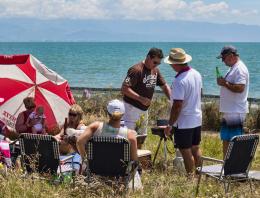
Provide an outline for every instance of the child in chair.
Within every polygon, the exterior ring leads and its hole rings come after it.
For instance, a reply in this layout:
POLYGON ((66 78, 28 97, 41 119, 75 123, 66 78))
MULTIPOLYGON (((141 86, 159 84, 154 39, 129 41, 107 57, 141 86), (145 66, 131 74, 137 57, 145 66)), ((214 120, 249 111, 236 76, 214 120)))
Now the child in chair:
POLYGON ((45 128, 45 120, 46 116, 44 114, 44 110, 43 106, 38 106, 36 109, 36 111, 31 113, 28 118, 27 121, 27 125, 32 125, 32 133, 35 134, 44 134, 46 133, 45 128))

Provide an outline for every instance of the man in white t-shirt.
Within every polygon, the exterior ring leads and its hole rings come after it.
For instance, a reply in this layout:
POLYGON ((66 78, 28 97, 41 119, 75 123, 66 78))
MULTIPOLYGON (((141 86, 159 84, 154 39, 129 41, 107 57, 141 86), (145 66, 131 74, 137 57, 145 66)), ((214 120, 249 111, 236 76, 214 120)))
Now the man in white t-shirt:
POLYGON ((249 74, 248 70, 246 66, 240 59, 237 50, 234 46, 224 46, 220 54, 217 58, 222 60, 229 69, 225 76, 217 78, 217 83, 220 87, 220 110, 223 114, 223 119, 222 121, 220 135, 223 142, 223 159, 225 155, 230 141, 234 136, 243 134, 243 124, 245 120, 246 114, 248 111, 248 102, 247 102, 249 83, 249 74))
POLYGON ((201 139, 201 132, 202 116, 201 105, 202 83, 202 79, 200 73, 194 69, 187 65, 192 59, 191 55, 186 54, 184 50, 180 48, 173 48, 170 52, 169 56, 165 58, 164 62, 170 64, 173 69, 177 72, 177 74, 174 79, 171 88, 171 99, 172 105, 169 123, 165 130, 165 134, 169 136, 173 128, 175 144, 175 147, 179 148, 184 160, 185 168, 188 175, 192 175, 196 167, 200 166, 201 162, 201 154, 199 146, 201 139))

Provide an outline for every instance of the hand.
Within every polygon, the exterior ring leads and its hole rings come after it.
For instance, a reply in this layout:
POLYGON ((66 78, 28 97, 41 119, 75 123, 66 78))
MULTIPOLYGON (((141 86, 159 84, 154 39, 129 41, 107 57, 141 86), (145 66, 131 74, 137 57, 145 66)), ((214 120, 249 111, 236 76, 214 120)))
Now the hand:
POLYGON ((38 121, 35 119, 31 119, 29 123, 30 127, 35 126, 33 125, 37 124, 38 121))
POLYGON ((219 77, 218 79, 217 77, 217 84, 220 86, 225 86, 226 82, 226 81, 223 77, 219 77))
POLYGON ((139 98, 139 102, 143 104, 145 106, 150 106, 151 102, 151 100, 145 97, 141 96, 139 98))
POLYGON ((61 142, 62 138, 63 137, 59 134, 58 134, 54 136, 53 137, 58 141, 56 142, 61 142))
POLYGON ((171 135, 172 126, 168 125, 164 130, 164 133, 166 137, 172 136, 171 135))

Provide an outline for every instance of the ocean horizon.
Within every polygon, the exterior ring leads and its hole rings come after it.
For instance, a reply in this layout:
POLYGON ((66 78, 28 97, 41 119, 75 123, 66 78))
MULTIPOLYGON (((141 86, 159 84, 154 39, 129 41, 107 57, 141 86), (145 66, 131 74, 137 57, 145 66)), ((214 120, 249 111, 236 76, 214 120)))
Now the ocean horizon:
MULTIPOLYGON (((259 57, 260 51, 260 43, 229 43, 223 42, 219 43, 213 42, 0 42, 0 54, 31 54, 41 61, 45 65, 67 79, 71 87, 111 88, 120 88, 123 80, 125 77, 128 69, 133 65, 143 60, 151 47, 157 47, 162 49, 166 57, 172 47, 181 47, 193 58, 189 65, 200 72, 203 78, 203 92, 206 94, 219 95, 219 88, 216 83, 215 66, 219 67, 221 74, 225 74, 228 69, 216 56, 220 54, 221 48, 225 45, 232 44, 237 48, 242 61, 247 65, 250 75, 250 82, 249 97, 256 98, 260 98, 260 83, 258 79, 260 76, 260 61, 259 57)), ((169 65, 163 63, 158 67, 168 83, 170 86, 175 73, 169 65)))

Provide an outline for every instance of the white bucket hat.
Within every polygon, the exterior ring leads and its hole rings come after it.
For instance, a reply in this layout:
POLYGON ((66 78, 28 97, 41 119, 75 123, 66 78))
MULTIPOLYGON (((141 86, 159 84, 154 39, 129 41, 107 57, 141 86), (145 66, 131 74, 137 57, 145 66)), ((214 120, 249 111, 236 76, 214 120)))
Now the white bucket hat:
POLYGON ((170 64, 184 64, 189 62, 193 59, 192 58, 189 54, 185 54, 187 53, 181 48, 172 48, 170 51, 169 56, 167 56, 164 60, 165 63, 170 64))
POLYGON ((122 101, 115 99, 113 100, 112 100, 108 103, 107 108, 108 113, 112 115, 113 114, 116 112, 121 113, 119 114, 123 114, 125 113, 125 109, 124 104, 122 101))

